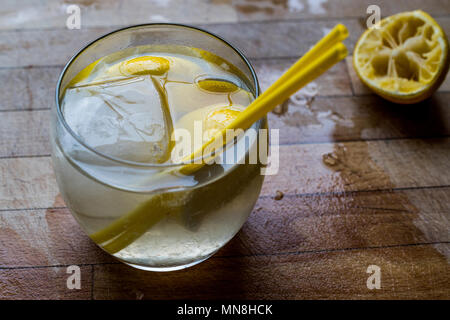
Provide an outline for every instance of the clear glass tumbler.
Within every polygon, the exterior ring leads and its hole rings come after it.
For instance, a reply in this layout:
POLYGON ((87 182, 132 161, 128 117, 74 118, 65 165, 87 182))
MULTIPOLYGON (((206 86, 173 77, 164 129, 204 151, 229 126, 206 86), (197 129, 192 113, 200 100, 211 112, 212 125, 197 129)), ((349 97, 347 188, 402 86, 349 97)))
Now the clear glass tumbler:
MULTIPOLYGON (((259 93, 258 81, 252 66, 241 52, 219 37, 203 30, 189 26, 172 24, 147 24, 117 30, 90 43, 69 61, 62 72, 56 88, 56 106, 52 111, 52 157, 58 185, 65 202, 78 222, 85 231, 101 248, 123 262, 140 269, 156 271, 167 271, 181 269, 199 263, 212 255, 229 241, 240 229, 248 217, 259 195, 263 181, 260 163, 250 164, 248 160, 242 164, 216 164, 206 165, 192 174, 164 174, 169 170, 181 168, 182 164, 152 164, 127 161, 105 154, 86 144, 70 127, 64 118, 60 105, 64 89, 73 77, 93 61, 120 50, 143 45, 181 45, 203 49, 227 60, 241 71, 243 81, 256 97, 259 93)), ((249 140, 238 139, 233 142, 235 147, 242 143, 247 160, 251 151, 258 149, 258 138, 252 135, 249 140)), ((267 128, 265 117, 253 125, 252 130, 267 128)), ((228 146, 221 151, 225 153, 232 149, 228 146)))

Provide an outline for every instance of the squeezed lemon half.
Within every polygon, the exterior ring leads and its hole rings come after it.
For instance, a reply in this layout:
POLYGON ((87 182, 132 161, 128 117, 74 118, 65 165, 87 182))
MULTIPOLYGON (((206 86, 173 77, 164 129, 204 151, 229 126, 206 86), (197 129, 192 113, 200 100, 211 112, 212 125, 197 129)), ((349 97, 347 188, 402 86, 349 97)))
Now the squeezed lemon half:
POLYGON ((379 28, 369 29, 363 33, 356 45, 353 57, 353 63, 356 71, 362 82, 379 95, 393 102, 406 104, 420 102, 433 94, 445 79, 449 66, 448 49, 448 40, 443 30, 431 16, 420 10, 396 14, 381 20, 379 28))

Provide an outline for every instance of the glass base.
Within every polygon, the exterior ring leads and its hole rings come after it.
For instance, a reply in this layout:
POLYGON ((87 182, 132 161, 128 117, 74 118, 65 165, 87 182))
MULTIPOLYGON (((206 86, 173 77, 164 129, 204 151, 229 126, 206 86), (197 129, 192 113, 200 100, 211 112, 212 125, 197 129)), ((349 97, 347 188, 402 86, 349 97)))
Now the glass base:
POLYGON ((145 265, 136 264, 127 262, 120 259, 119 260, 124 263, 134 268, 147 271, 160 272, 164 272, 180 270, 196 265, 208 259, 209 258, 217 252, 218 251, 215 251, 207 256, 193 262, 191 262, 187 264, 175 266, 165 267, 153 267, 145 265))

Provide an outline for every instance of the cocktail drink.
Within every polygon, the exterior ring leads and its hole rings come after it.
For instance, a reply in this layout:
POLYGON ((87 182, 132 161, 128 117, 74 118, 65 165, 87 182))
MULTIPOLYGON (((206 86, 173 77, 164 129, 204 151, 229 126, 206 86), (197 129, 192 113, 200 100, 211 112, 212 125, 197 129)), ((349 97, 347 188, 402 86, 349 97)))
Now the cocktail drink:
MULTIPOLYGON (((185 159, 188 155, 228 124, 258 96, 258 84, 252 68, 245 57, 223 40, 204 31, 186 26, 157 24, 127 28, 112 33, 90 44, 71 60, 62 73, 57 90, 57 104, 53 117, 53 159, 56 176, 62 196, 76 219, 91 238, 106 251, 125 263, 147 270, 175 270, 195 264, 211 256, 237 233, 249 215, 259 194, 263 180, 260 164, 249 161, 249 155, 258 149, 258 135, 243 135, 218 149, 205 154, 199 159, 185 159), (183 168, 193 162, 203 164, 187 172, 183 168)), ((250 129, 257 130, 266 126, 264 118, 250 129)))

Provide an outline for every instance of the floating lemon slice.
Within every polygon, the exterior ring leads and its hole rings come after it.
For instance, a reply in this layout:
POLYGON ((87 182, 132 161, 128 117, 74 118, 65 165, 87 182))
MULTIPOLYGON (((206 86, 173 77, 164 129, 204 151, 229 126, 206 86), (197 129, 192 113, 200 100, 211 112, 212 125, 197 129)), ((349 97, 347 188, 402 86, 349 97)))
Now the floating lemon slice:
POLYGON ((134 58, 123 62, 119 64, 119 70, 121 74, 126 76, 131 75, 161 75, 167 72, 170 66, 170 62, 166 59, 161 57, 151 56, 142 56, 140 57, 134 58))
POLYGON ((243 111, 235 107, 227 106, 229 107, 225 107, 214 109, 207 114, 204 120, 206 129, 213 129, 220 130, 228 126, 232 121, 236 119, 238 115, 243 111))
POLYGON ((210 92, 221 93, 227 93, 236 91, 238 88, 236 85, 230 82, 226 81, 211 79, 205 79, 197 82, 197 85, 202 89, 210 92))
POLYGON ((172 152, 172 161, 176 163, 182 161, 183 158, 190 155, 194 149, 195 145, 201 145, 206 141, 210 140, 215 134, 224 128, 234 120, 246 108, 240 105, 226 106, 220 106, 209 106, 197 109, 184 115, 175 125, 175 129, 182 129, 187 130, 190 134, 191 139, 178 141, 172 152), (202 131, 201 131, 199 136, 195 130, 195 126, 201 124, 202 131))
POLYGON ((420 10, 401 13, 383 19, 380 23, 379 29, 373 28, 364 32, 357 43, 354 51, 353 60, 355 69, 362 82, 379 95, 390 101, 407 104, 422 101, 433 94, 445 79, 449 67, 448 50, 448 41, 443 30, 431 16, 420 10))

